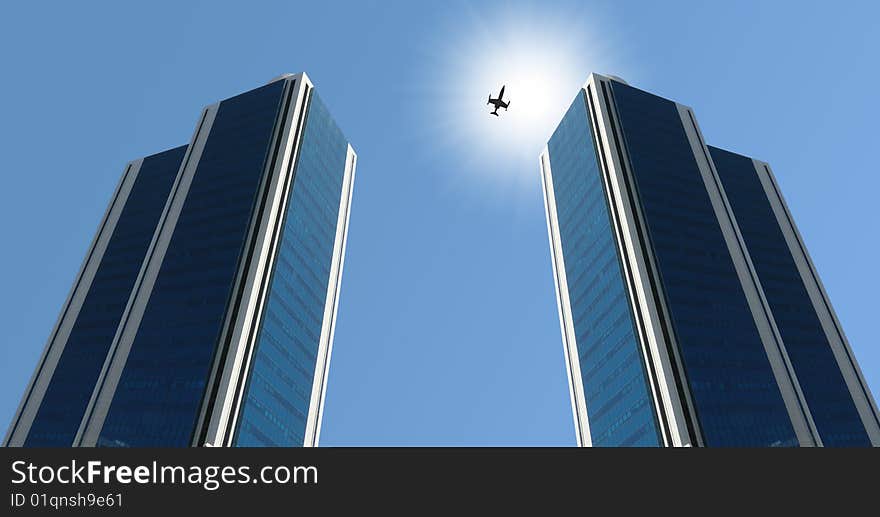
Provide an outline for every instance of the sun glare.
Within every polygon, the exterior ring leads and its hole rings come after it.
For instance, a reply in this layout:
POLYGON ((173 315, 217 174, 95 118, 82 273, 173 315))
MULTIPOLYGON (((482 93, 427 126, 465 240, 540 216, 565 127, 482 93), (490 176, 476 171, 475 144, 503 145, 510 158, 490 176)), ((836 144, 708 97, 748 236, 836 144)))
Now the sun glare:
POLYGON ((431 84, 440 85, 432 94, 435 122, 431 138, 446 149, 459 153, 470 169, 478 169, 483 180, 533 186, 536 182, 538 156, 570 103, 591 72, 616 73, 607 69, 608 52, 591 42, 589 36, 593 33, 588 22, 574 18, 549 19, 546 13, 483 17, 474 12, 470 23, 448 31, 439 44, 444 49, 435 69, 429 70, 431 84), (510 102, 508 110, 500 109, 498 118, 489 114, 492 109, 487 103, 489 95, 496 98, 503 84, 505 88, 504 100, 510 102))

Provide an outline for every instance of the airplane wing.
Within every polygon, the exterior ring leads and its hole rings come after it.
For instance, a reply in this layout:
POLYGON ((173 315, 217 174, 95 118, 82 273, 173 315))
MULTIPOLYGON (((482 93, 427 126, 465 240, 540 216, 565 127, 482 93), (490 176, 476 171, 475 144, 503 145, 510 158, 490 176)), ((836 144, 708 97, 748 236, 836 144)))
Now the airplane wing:
POLYGON ((501 108, 507 109, 509 105, 509 102, 507 102, 501 101, 499 98, 498 102, 498 106, 501 108))

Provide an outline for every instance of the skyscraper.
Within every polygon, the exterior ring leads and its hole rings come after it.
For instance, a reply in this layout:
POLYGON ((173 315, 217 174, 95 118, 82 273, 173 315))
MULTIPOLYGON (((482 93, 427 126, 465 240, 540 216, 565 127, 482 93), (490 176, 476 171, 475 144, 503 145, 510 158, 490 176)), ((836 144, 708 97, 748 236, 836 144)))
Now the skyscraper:
POLYGON ((877 408, 767 164, 706 145, 691 108, 632 87, 620 79, 593 74, 574 100, 540 157, 553 268, 578 444, 588 446, 880 446, 880 425, 877 408))
POLYGON ((356 156, 305 74, 286 74, 261 87, 208 106, 202 112, 190 144, 129 163, 6 436, 7 446, 314 446, 318 441, 343 263, 356 156))

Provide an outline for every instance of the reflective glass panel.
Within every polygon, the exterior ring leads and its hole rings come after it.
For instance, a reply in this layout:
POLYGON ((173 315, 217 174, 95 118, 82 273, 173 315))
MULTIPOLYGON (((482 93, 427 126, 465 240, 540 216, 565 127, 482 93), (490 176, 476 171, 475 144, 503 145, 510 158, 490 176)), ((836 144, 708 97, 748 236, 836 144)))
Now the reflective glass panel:
POLYGON ((221 102, 135 338, 98 441, 100 446, 189 446, 223 324, 271 145, 273 130, 281 103, 284 81, 278 81, 221 102))
POLYGON ((586 105, 585 93, 581 90, 548 143, 553 185, 579 361, 592 442, 596 446, 659 446, 660 440, 652 400, 622 269, 603 182, 586 105))
POLYGON ((797 267, 756 171, 753 159, 710 146, 710 151, 768 302, 824 446, 871 446, 870 442, 797 267))
POLYGON ((25 442, 25 446, 59 447, 71 445, 78 429, 128 300, 186 150, 186 145, 144 158, 138 175, 131 189, 71 331, 25 442))
POLYGON ((632 166, 632 173, 677 341, 705 443, 709 446, 795 446, 798 442, 756 325, 675 103, 615 81, 611 83, 619 121, 632 166))
POLYGON ((317 354, 324 316, 343 182, 348 143, 318 96, 313 93, 308 112, 300 152, 283 225, 282 234, 272 275, 265 308, 235 439, 237 446, 302 446, 315 376, 317 354))

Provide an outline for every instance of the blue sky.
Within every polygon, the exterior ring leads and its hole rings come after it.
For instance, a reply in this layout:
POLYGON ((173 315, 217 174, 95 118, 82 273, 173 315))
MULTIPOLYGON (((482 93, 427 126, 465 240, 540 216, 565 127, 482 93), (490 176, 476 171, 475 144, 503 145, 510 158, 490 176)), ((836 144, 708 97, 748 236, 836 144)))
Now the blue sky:
POLYGON ((633 85, 693 106, 708 143, 770 161, 873 392, 880 393, 880 353, 875 335, 878 252, 876 194, 880 181, 877 153, 880 11, 877 2, 817 3, 801 2, 385 2, 250 2, 237 6, 214 2, 14 2, 0 8, 0 143, 0 224, 6 244, 0 257, 0 425, 6 429, 126 161, 188 142, 201 106, 260 85, 283 72, 307 71, 359 155, 344 279, 322 431, 322 445, 574 445, 574 437, 537 165, 537 153, 578 87, 592 71, 621 75, 633 85), (510 118, 482 117, 484 97, 510 76, 519 81, 520 101, 512 88, 510 118))

